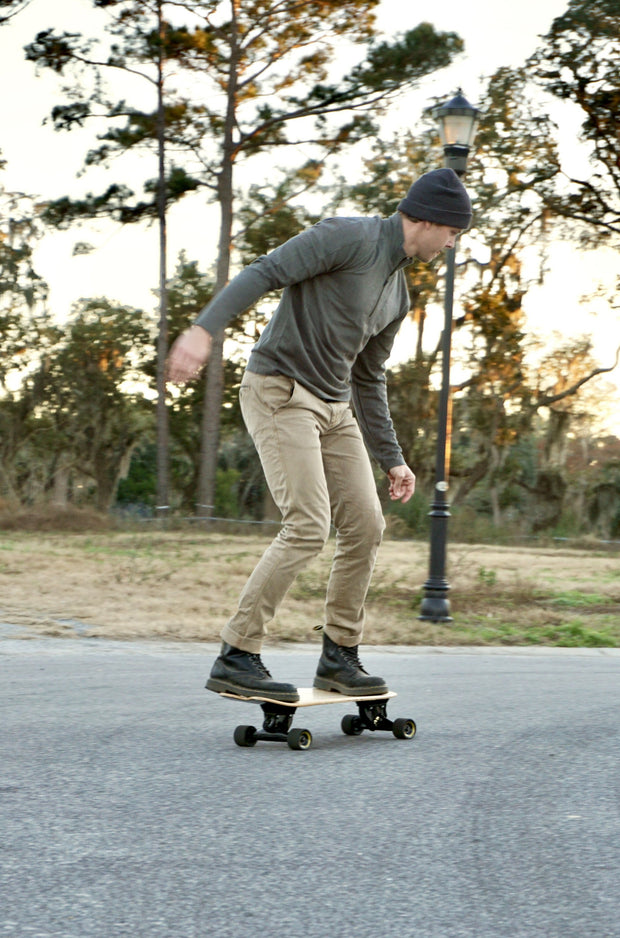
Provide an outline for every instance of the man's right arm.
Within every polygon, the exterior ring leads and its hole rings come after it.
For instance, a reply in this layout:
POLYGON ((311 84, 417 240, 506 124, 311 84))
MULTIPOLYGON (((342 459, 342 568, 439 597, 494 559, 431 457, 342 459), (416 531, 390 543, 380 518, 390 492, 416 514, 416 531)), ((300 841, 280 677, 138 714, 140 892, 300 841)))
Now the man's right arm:
POLYGON ((213 335, 226 327, 231 320, 253 305, 265 294, 307 280, 355 260, 358 252, 355 239, 344 235, 338 219, 327 219, 301 232, 267 254, 259 257, 233 278, 226 287, 215 296, 200 313, 196 322, 213 335))
POLYGON ((263 278, 252 264, 242 271, 204 307, 195 323, 181 334, 172 345, 167 360, 167 379, 174 383, 183 384, 197 376, 208 360, 211 351, 212 337, 227 325, 230 320, 257 301, 268 289, 263 278))
POLYGON ((257 302, 265 294, 278 286, 271 286, 268 280, 255 262, 237 274, 203 309, 196 320, 196 324, 214 335, 227 326, 230 321, 257 302))
POLYGON ((318 224, 298 234, 267 255, 261 256, 235 276, 202 310, 193 326, 182 334, 171 347, 167 370, 169 381, 183 383, 198 374, 208 359, 211 347, 211 338, 228 325, 231 320, 250 307, 267 293, 316 276, 346 262, 355 251, 355 242, 343 238, 336 219, 318 224))

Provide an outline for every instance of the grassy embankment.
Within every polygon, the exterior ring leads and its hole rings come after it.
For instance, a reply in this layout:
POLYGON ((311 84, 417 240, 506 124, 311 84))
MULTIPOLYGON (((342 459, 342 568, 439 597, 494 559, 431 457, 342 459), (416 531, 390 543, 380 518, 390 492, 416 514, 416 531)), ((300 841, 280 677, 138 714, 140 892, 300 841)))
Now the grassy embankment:
MULTIPOLYGON (((242 585, 268 541, 266 536, 191 529, 160 531, 151 529, 78 531, 14 530, 6 522, 0 534, 0 622, 18 626, 17 635, 93 636, 122 639, 168 639, 178 641, 217 641, 221 627, 235 606, 242 585)), ((428 563, 428 545, 417 541, 384 540, 367 602, 368 620, 364 641, 370 644, 461 645, 552 645, 574 647, 620 647, 620 566, 616 553, 597 548, 574 550, 555 546, 531 548, 450 543, 448 554, 453 623, 427 623, 417 619, 428 563)), ((319 641, 314 627, 322 621, 322 606, 333 547, 333 541, 296 581, 270 630, 273 641, 319 641)))

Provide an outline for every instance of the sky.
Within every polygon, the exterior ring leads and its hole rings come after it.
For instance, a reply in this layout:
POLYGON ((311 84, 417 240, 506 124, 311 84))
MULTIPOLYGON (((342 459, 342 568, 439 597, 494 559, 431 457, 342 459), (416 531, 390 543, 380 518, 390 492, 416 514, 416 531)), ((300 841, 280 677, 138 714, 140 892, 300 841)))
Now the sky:
MULTIPOLYGON (((99 27, 102 14, 93 10, 91 0, 31 0, 31 4, 0 32, 0 76, 4 91, 0 99, 0 150, 8 165, 0 180, 7 190, 24 192, 44 199, 77 191, 97 191, 110 181, 100 169, 96 175, 80 176, 84 155, 93 138, 56 132, 44 121, 58 99, 57 84, 48 69, 38 78, 32 63, 25 61, 22 49, 42 28, 77 32, 99 27)), ((388 37, 411 28, 426 19, 438 30, 457 32, 465 41, 465 52, 453 64, 423 81, 417 90, 402 96, 391 109, 386 122, 389 133, 401 126, 413 126, 433 97, 448 98, 460 87, 473 105, 484 86, 483 78, 501 66, 519 66, 538 44, 538 39, 565 10, 568 0, 521 0, 517 8, 484 0, 445 0, 440 4, 421 3, 416 0, 382 0, 378 12, 378 26, 388 37)), ((35 267, 50 286, 50 307, 62 319, 80 297, 103 296, 130 305, 154 310, 156 302, 152 291, 157 282, 157 231, 105 225, 99 230, 85 232, 78 229, 47 236, 35 252, 35 267), (92 254, 73 256, 74 243, 82 239, 96 246, 92 254)), ((543 333, 555 330, 576 335, 589 330, 597 337, 596 349, 602 365, 613 363, 613 351, 620 343, 619 317, 607 304, 596 300, 581 305, 581 295, 592 293, 599 281, 612 280, 618 273, 617 257, 612 251, 584 252, 567 243, 556 244, 545 283, 528 294, 526 307, 532 332, 543 333)), ((169 265, 172 270, 181 248, 206 271, 214 264, 218 218, 216 209, 189 199, 171 212, 169 223, 169 265)), ((577 145, 578 112, 567 105, 558 108, 559 140, 572 172, 587 172, 583 153, 577 145)), ((395 357, 407 357, 408 333, 403 329, 395 357)))

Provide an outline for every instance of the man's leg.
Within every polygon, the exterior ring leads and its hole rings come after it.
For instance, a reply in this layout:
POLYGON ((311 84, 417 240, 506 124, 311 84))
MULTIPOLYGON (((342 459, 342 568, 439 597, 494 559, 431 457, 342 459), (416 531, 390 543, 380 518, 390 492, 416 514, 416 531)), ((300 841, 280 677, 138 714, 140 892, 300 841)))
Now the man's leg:
POLYGON ((320 427, 326 405, 289 379, 282 376, 262 376, 250 373, 242 386, 242 406, 244 419, 256 446, 270 491, 282 515, 283 528, 265 552, 248 580, 240 598, 238 611, 225 626, 222 635, 223 639, 247 651, 260 652, 267 622, 272 618, 298 573, 322 550, 329 535, 330 525, 330 501, 321 452, 320 427))
MULTIPOLYGON (((299 572, 322 549, 329 534, 330 522, 330 501, 324 473, 320 442, 320 426, 329 419, 331 408, 286 377, 245 374, 240 397, 244 419, 256 446, 271 493, 282 514, 283 528, 267 549, 248 580, 240 598, 238 610, 222 630, 223 650, 215 664, 207 686, 218 690, 224 681, 245 688, 255 679, 239 671, 238 663, 249 665, 244 671, 252 671, 252 661, 264 669, 259 656, 268 621, 272 619, 280 603, 299 572)), ((290 700, 290 686, 271 681, 269 687, 256 676, 270 695, 290 700)))
POLYGON ((340 645, 351 646, 358 645, 362 638, 365 616, 364 606, 385 524, 370 461, 357 423, 348 409, 337 432, 324 436, 322 443, 325 471, 330 497, 332 518, 337 534, 336 548, 327 590, 325 613, 325 628, 328 635, 340 645))
POLYGON ((348 407, 338 424, 322 437, 322 450, 333 520, 337 534, 336 548, 326 595, 323 649, 314 685, 323 689, 368 695, 386 693, 387 687, 382 678, 369 676, 362 667, 358 655, 358 646, 362 637, 365 615, 364 606, 385 524, 378 497, 371 465, 357 423, 348 407))

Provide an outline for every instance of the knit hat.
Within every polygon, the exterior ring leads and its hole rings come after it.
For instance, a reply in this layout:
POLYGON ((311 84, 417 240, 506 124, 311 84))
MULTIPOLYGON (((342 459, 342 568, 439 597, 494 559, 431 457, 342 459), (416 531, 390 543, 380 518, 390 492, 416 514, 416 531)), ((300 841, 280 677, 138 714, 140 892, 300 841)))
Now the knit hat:
POLYGON ((413 218, 461 229, 467 229, 471 223, 472 215, 471 201, 463 184, 453 169, 445 167, 425 173, 411 186, 407 194, 398 205, 398 210, 413 218))

